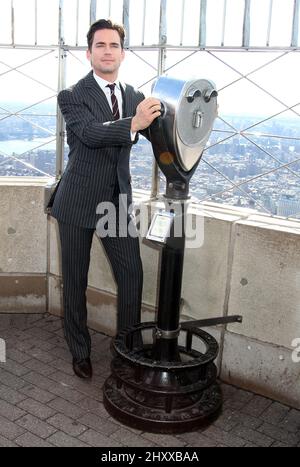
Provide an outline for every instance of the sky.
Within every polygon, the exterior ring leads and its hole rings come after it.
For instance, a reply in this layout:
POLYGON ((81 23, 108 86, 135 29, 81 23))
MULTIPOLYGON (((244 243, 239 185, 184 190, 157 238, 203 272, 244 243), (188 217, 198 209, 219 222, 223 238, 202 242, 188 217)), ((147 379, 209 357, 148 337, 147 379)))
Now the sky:
MULTIPOLYGON (((212 80, 220 91, 219 102, 222 112, 245 113, 276 113, 284 110, 286 105, 292 105, 300 102, 300 88, 298 84, 300 73, 299 53, 292 53, 285 55, 280 52, 202 52, 195 54, 188 52, 168 51, 166 65, 168 74, 183 79, 204 78, 212 80), (269 66, 249 75, 247 80, 241 79, 242 75, 252 72, 267 62, 271 62, 269 66), (259 88, 265 88, 277 97, 277 102, 259 88), (178 61, 186 59, 175 66, 178 61), (234 81, 234 86, 228 86, 234 81)), ((21 102, 38 101, 55 96, 57 88, 57 49, 45 50, 4 49, 0 48, 0 102, 21 102), (10 68, 26 62, 31 62, 15 71, 9 73, 10 68), (35 82, 26 76, 35 77, 35 82)), ((58 36, 58 0, 38 0, 37 30, 35 34, 34 0, 13 0, 15 12, 15 42, 19 44, 34 44, 36 35, 38 44, 56 45, 58 36)), ((184 45, 198 45, 200 0, 167 0, 168 45, 180 45, 181 39, 184 45)), ((149 45, 158 43, 159 6, 161 0, 130 0, 130 45, 149 45), (146 19, 143 35, 143 15, 144 5, 146 9, 146 19)), ((151 79, 155 78, 158 59, 157 51, 128 52, 120 71, 120 78, 140 87, 147 96, 151 91, 151 79)), ((85 37, 89 22, 89 0, 64 0, 64 22, 65 42, 70 45, 86 46, 85 37)), ((286 46, 290 45, 293 8, 294 0, 273 0, 272 19, 270 34, 270 46, 286 46)), ((233 47, 241 46, 244 0, 227 0, 226 21, 224 28, 224 45, 233 47)), ((251 0, 251 46, 262 46, 266 44, 270 0, 251 0)), ((207 0, 207 42, 209 46, 220 45, 222 40, 224 0, 207 0)), ((67 60, 67 85, 71 85, 89 71, 89 65, 83 51, 70 51, 67 60)), ((11 0, 0 0, 0 44, 9 43, 11 39, 11 0)), ((110 17, 116 21, 122 21, 122 0, 102 0, 97 2, 97 17, 110 17)))
MULTIPOLYGON (((266 45, 270 2, 272 1, 272 20, 270 32, 270 45, 275 46, 290 45, 293 10, 294 0, 255 0, 251 0, 251 45, 256 46, 266 45)), ((207 0, 207 44, 211 46, 221 44, 222 39, 224 6, 226 3, 226 22, 224 26, 224 44, 231 46, 241 46, 244 0, 207 0)), ((175 45, 180 43, 181 36, 185 45, 197 45, 198 37, 200 0, 167 0, 168 38, 168 43, 175 45), (181 27, 182 19, 184 24, 182 34, 181 27)), ((11 39, 11 1, 14 5, 15 43, 35 43, 35 0, 0 0, 0 43, 9 43, 11 39)), ((146 45, 157 43, 160 0, 130 0, 130 41, 132 45, 141 44, 143 39, 146 45), (144 6, 146 10, 145 35, 142 38, 143 26, 143 16, 144 6)), ((66 43, 74 45, 78 39, 79 45, 85 45, 85 36, 89 21, 89 0, 64 0, 64 26, 66 43), (78 3, 78 33, 76 36, 77 8, 78 3)), ((56 44, 58 36, 58 0, 37 0, 37 39, 39 44, 56 44)), ((121 23, 123 0, 97 0, 97 17, 110 17, 121 23)))

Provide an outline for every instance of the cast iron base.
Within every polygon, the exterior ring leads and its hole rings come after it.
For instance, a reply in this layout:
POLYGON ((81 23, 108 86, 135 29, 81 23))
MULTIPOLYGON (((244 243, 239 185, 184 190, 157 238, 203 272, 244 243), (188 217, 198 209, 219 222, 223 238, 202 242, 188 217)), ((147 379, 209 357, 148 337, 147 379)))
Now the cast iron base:
POLYGON ((191 431, 210 423, 219 415, 222 405, 222 396, 220 387, 216 380, 217 370, 213 361, 216 357, 218 352, 218 344, 212 336, 198 328, 188 329, 182 328, 180 332, 185 341, 185 345, 178 345, 179 361, 155 361, 152 357, 156 342, 145 344, 143 339, 134 339, 133 336, 148 328, 155 328, 155 323, 145 323, 134 328, 130 328, 119 334, 112 344, 116 355, 112 362, 112 374, 107 379, 103 387, 104 405, 111 416, 128 426, 145 431, 160 433, 177 433, 191 431), (139 340, 140 344, 133 348, 132 341, 139 340), (204 344, 206 351, 199 351, 200 343, 204 344))
POLYGON ((104 406, 111 416, 122 423, 133 428, 148 432, 171 434, 185 432, 195 430, 210 423, 217 418, 220 412, 222 401, 221 391, 219 385, 215 384, 204 390, 199 400, 194 402, 191 400, 190 405, 182 409, 176 409, 169 413, 162 408, 155 407, 155 401, 148 397, 147 404, 153 403, 152 408, 144 404, 144 396, 143 391, 131 394, 125 387, 117 388, 117 379, 111 376, 105 381, 104 392, 104 406), (140 402, 136 400, 140 394, 140 402))

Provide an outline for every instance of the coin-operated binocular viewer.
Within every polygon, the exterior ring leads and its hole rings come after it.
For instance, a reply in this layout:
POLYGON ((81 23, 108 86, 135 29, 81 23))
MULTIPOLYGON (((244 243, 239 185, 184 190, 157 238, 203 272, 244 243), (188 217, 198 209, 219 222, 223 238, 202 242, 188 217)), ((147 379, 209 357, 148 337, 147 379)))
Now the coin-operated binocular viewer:
POLYGON ((200 328, 218 324, 241 321, 241 316, 231 316, 193 321, 180 322, 181 289, 185 243, 186 206, 189 195, 189 182, 199 163, 217 114, 217 92, 212 82, 203 79, 184 81, 160 76, 153 87, 152 94, 162 102, 162 114, 150 127, 151 142, 156 160, 166 179, 166 192, 164 196, 164 209, 155 212, 146 238, 162 247, 157 321, 144 323, 122 330, 113 341, 114 357, 112 363, 112 374, 106 381, 104 387, 104 405, 111 415, 125 424, 142 430, 163 433, 172 433, 189 431, 208 423, 219 414, 222 404, 222 397, 220 387, 217 381, 217 370, 214 361, 218 354, 218 343, 212 336, 200 328))

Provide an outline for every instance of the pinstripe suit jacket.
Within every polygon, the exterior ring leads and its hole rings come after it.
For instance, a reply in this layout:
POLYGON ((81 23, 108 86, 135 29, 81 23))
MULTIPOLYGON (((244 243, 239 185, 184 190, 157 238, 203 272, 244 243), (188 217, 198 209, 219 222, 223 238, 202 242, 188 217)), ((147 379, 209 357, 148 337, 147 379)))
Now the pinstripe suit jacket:
POLYGON ((97 223, 96 207, 100 202, 112 200, 114 189, 118 181, 121 192, 127 194, 131 202, 131 188, 129 168, 129 158, 132 145, 130 129, 132 117, 135 113, 137 105, 144 99, 144 95, 129 85, 121 85, 123 97, 123 118, 117 121, 113 121, 113 115, 105 95, 95 80, 92 71, 71 88, 61 91, 58 96, 58 103, 66 122, 67 140, 69 147, 69 160, 54 199, 51 215, 61 222, 88 228, 95 228, 97 223))

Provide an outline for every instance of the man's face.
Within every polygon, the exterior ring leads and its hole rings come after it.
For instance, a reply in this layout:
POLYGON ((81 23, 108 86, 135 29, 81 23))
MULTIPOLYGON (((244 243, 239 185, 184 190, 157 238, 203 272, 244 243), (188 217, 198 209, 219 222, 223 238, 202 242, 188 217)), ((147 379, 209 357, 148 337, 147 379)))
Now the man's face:
POLYGON ((95 32, 91 50, 87 50, 87 57, 90 62, 92 67, 97 75, 107 80, 115 80, 118 74, 118 70, 125 56, 124 50, 122 49, 119 35, 117 31, 108 29, 102 29, 95 32))

